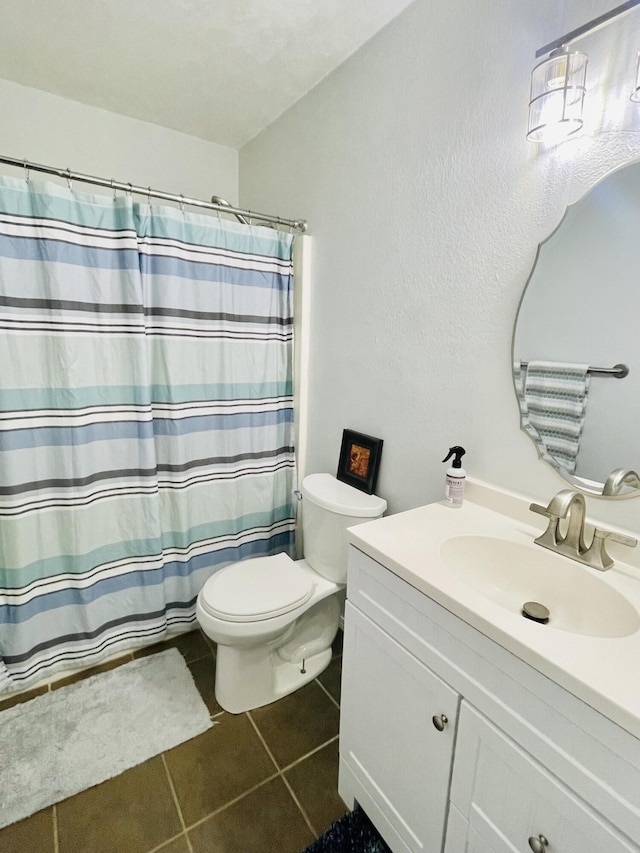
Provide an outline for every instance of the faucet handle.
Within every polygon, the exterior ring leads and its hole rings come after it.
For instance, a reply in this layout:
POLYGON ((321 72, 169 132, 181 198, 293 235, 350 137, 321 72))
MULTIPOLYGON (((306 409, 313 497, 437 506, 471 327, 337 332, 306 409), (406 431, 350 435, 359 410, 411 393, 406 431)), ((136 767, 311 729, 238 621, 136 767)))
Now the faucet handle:
POLYGON ((608 539, 630 547, 635 547, 639 541, 636 538, 604 529, 600 529, 596 527, 594 531, 592 543, 583 555, 583 562, 592 567, 601 571, 605 571, 614 565, 614 561, 607 552, 605 546, 608 539))
POLYGON ((535 503, 531 503, 529 509, 536 513, 544 516, 548 518, 559 518, 555 515, 549 511, 549 507, 544 507, 541 505, 535 503))
POLYGON ((598 528, 595 528, 594 533, 594 538, 597 537, 605 540, 608 539, 630 547, 634 547, 638 544, 638 540, 633 537, 618 533, 614 531, 602 530, 598 528))
POLYGON ((549 522, 545 531, 540 536, 535 539, 535 543, 552 550, 556 548, 560 540, 558 528, 559 522, 559 516, 550 511, 548 506, 547 508, 535 503, 531 503, 529 508, 532 511, 549 519, 549 522))

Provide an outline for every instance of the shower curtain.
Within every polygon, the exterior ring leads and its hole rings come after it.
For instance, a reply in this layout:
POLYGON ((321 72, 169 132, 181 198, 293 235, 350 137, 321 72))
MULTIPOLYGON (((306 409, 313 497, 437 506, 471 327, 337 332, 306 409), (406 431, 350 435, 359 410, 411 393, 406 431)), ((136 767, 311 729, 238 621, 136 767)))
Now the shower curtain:
POLYGON ((159 640, 194 623, 196 594, 210 574, 234 560, 292 550, 294 528, 293 488, 294 470, 292 385, 292 236, 267 228, 242 225, 166 207, 133 203, 132 198, 81 194, 55 184, 0 178, 0 689, 23 687, 63 669, 96 663, 120 651, 159 640))

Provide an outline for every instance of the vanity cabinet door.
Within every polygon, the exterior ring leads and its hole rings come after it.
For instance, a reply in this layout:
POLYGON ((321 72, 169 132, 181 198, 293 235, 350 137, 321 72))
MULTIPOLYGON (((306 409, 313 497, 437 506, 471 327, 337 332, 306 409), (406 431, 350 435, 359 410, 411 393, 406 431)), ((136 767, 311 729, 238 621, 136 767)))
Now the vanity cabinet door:
POLYGON ((348 806, 352 807, 354 798, 360 803, 394 852, 417 851, 433 853, 442 849, 459 698, 458 694, 351 604, 346 602, 340 740, 341 765, 339 789, 348 806))
POLYGON ((461 707, 451 790, 452 811, 451 836, 461 839, 460 815, 466 824, 466 837, 464 847, 457 840, 455 849, 448 843, 444 853, 529 853, 536 850, 555 853, 638 853, 640 847, 616 832, 608 822, 464 700, 461 707))

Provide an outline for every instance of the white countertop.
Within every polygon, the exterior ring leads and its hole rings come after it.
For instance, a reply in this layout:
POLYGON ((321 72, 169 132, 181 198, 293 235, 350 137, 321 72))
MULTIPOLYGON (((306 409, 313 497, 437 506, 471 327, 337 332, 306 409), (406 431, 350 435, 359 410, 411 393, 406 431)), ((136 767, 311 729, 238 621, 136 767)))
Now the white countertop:
MULTIPOLYGON (((454 509, 442 503, 436 503, 349 528, 348 537, 351 543, 417 589, 578 697, 635 736, 640 738, 640 630, 623 637, 601 637, 578 634, 530 621, 476 592, 445 565, 439 550, 445 541, 457 536, 476 535, 510 540, 545 552, 532 542, 545 526, 545 520, 528 510, 529 499, 503 492, 490 494, 494 490, 484 484, 476 484, 467 489, 473 500, 466 499, 461 509, 454 509)), ((610 550, 616 562, 612 569, 602 573, 560 556, 559 571, 566 560, 618 591, 640 614, 640 567, 622 561, 612 546, 610 550)), ((638 548, 628 550, 636 564, 640 557, 638 548)))

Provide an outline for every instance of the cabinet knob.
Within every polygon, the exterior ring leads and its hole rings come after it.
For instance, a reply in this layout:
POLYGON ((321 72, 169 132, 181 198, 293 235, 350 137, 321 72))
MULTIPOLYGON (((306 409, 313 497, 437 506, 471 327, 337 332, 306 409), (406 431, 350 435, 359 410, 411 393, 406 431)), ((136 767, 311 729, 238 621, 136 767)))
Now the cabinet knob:
POLYGON ((535 837, 531 836, 528 840, 528 843, 533 853, 545 853, 548 846, 548 841, 545 836, 541 835, 535 837))
POLYGON ((433 715, 432 720, 433 724, 438 731, 441 732, 443 731, 448 722, 448 717, 444 714, 439 715, 433 715))

